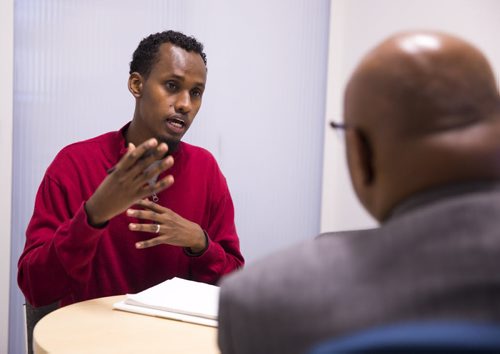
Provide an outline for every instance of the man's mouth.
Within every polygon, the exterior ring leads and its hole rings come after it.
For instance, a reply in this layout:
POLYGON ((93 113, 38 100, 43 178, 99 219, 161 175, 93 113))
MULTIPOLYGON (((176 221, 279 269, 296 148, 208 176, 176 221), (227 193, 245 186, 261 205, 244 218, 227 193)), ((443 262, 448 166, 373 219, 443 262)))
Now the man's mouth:
POLYGON ((181 134, 184 132, 186 125, 185 121, 183 119, 175 117, 170 117, 172 118, 167 118, 166 122, 167 128, 170 131, 175 134, 181 134))
POLYGON ((171 124, 180 128, 183 128, 185 126, 185 122, 181 119, 177 118, 168 118, 167 121, 170 125, 171 124))

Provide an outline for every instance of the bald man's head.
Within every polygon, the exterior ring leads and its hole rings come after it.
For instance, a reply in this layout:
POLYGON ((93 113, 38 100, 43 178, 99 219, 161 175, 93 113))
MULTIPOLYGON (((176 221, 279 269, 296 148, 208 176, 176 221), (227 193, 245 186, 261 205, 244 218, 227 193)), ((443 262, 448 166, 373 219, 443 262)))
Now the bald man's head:
POLYGON ((500 100, 493 72, 484 56, 475 48, 463 40, 443 33, 427 32, 407 32, 395 35, 387 39, 366 55, 351 77, 346 90, 344 113, 347 125, 354 128, 348 131, 347 148, 349 167, 354 187, 362 203, 378 220, 384 220, 395 205, 411 195, 426 189, 450 183, 500 178, 500 100))

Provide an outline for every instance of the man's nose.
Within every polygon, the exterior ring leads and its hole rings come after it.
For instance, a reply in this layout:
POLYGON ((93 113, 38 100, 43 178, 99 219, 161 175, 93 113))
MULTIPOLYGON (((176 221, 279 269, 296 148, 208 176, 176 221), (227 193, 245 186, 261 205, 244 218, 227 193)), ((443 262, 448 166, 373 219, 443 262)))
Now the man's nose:
POLYGON ((186 113, 187 113, 191 110, 192 106, 190 94, 191 93, 183 91, 178 94, 177 97, 175 104, 175 108, 177 112, 186 113))

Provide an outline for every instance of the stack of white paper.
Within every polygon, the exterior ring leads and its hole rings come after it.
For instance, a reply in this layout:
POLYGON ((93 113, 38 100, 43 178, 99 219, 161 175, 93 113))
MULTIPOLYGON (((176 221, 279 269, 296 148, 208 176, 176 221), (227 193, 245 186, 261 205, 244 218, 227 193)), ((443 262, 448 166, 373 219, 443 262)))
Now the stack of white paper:
POLYGON ((136 294, 127 294, 126 299, 114 304, 114 308, 121 310, 154 316, 168 318, 216 327, 217 327, 217 322, 219 291, 219 287, 199 282, 191 281, 179 278, 173 278, 136 294))

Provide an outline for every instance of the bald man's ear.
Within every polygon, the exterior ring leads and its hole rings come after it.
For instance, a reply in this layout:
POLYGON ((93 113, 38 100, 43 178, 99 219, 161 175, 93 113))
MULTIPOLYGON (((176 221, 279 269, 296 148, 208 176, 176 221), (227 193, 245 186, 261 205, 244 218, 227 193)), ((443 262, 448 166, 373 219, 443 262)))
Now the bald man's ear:
POLYGON ((142 94, 143 82, 144 81, 142 75, 136 72, 134 72, 130 74, 128 81, 128 87, 133 96, 137 98, 141 97, 142 94))
POLYGON ((366 206, 369 204, 369 191, 374 182, 375 170, 374 172, 373 156, 371 144, 362 131, 355 128, 350 128, 346 132, 347 158, 352 184, 361 202, 366 206))

